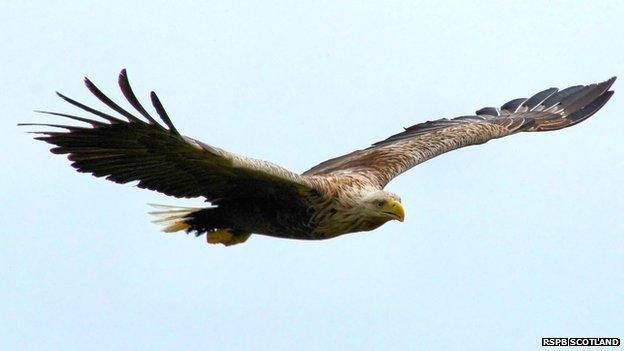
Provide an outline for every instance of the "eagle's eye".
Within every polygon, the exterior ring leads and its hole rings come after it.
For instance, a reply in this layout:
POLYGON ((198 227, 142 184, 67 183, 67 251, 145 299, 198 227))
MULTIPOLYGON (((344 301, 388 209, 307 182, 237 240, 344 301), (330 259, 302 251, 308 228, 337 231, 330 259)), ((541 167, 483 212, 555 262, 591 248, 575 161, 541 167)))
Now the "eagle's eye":
POLYGON ((384 202, 383 200, 380 200, 376 201, 376 203, 377 207, 381 208, 382 206, 383 208, 384 202))

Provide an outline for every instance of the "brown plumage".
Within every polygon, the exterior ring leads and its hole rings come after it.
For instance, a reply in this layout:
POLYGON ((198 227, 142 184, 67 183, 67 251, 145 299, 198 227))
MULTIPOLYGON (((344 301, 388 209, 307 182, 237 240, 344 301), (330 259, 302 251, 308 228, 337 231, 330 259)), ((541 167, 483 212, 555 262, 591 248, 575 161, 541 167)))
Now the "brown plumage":
POLYGON ((372 230, 392 219, 403 220, 405 215, 399 197, 382 189, 396 176, 416 165, 448 151, 521 132, 548 131, 565 128, 581 122, 599 110, 614 93, 609 90, 616 77, 599 84, 572 87, 559 91, 555 88, 544 90, 527 99, 515 99, 499 108, 483 108, 474 115, 431 121, 414 125, 367 148, 325 161, 300 175, 272 163, 240 156, 184 136, 178 132, 155 93, 150 94, 152 104, 164 127, 140 104, 129 84, 126 72, 119 74, 119 85, 124 96, 140 117, 132 114, 112 101, 89 80, 85 79, 86 86, 100 101, 126 120, 100 111, 57 93, 66 102, 97 117, 87 118, 62 113, 39 111, 44 113, 85 123, 89 126, 49 124, 21 124, 60 128, 66 131, 40 131, 36 139, 55 145, 50 151, 57 154, 66 154, 76 170, 119 183, 138 181, 138 186, 176 197, 204 197, 212 206, 205 208, 186 208, 155 205, 159 209, 153 212, 165 226, 165 232, 180 231, 206 233, 208 242, 229 245, 243 242, 253 233, 293 239, 324 239, 351 232, 372 230))

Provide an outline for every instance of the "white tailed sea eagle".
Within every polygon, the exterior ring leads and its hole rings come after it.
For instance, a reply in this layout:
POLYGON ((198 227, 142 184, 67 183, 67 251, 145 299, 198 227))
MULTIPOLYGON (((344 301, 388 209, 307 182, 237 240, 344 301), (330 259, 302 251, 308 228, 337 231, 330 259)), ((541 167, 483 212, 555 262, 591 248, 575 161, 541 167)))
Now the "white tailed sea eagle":
POLYGON ((244 242, 253 233, 283 238, 315 240, 331 238, 348 233, 372 230, 391 220, 404 221, 405 213, 399 197, 383 189, 394 177, 423 162, 451 150, 522 132, 552 131, 568 127, 584 121, 600 109, 614 93, 610 89, 616 77, 598 84, 572 86, 560 91, 555 88, 546 89, 528 98, 514 99, 497 108, 489 107, 478 110, 475 114, 448 119, 442 119, 416 124, 367 148, 325 161, 300 175, 270 162, 244 157, 182 135, 177 131, 154 91, 150 95, 152 104, 163 125, 141 105, 130 87, 126 72, 122 70, 119 76, 119 87, 130 105, 136 110, 134 114, 119 106, 100 91, 89 79, 85 79, 86 88, 115 113, 104 113, 58 93, 63 100, 92 115, 88 118, 63 113, 38 111, 44 113, 85 123, 89 126, 53 124, 23 124, 58 128, 62 130, 40 131, 35 138, 54 145, 51 151, 56 154, 66 154, 76 170, 119 183, 138 181, 138 186, 180 198, 204 197, 211 206, 204 208, 189 208, 161 206, 154 213, 166 232, 184 231, 199 234, 207 233, 207 242, 231 245, 244 242))

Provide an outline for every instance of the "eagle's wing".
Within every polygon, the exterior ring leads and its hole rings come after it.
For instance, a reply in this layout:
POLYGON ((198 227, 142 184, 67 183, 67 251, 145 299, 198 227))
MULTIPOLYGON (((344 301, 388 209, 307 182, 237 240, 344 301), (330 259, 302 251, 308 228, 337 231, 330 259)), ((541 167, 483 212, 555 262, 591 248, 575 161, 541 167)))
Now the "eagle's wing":
POLYGON ((58 93, 60 97, 69 103, 102 119, 101 120, 54 112, 41 112, 86 123, 91 126, 79 126, 52 124, 21 124, 62 128, 67 131, 50 131, 36 132, 36 138, 56 146, 50 150, 57 154, 67 154, 73 165, 79 172, 85 172, 119 183, 138 181, 138 186, 173 196, 186 198, 202 196, 214 203, 222 199, 295 196, 302 195, 310 190, 303 177, 272 163, 240 156, 181 135, 175 128, 155 93, 151 92, 151 101, 156 111, 166 126, 162 125, 146 111, 135 96, 129 84, 126 72, 122 70, 119 76, 119 85, 124 96, 143 118, 138 118, 115 103, 105 95, 89 80, 85 79, 86 86, 98 99, 127 120, 127 121, 99 111, 58 93))
POLYGON ((588 118, 601 108, 613 94, 609 89, 616 78, 614 77, 604 82, 585 86, 574 86, 560 91, 556 88, 545 89, 529 98, 515 99, 506 103, 499 109, 489 107, 478 110, 474 116, 463 116, 451 119, 440 119, 418 124, 407 128, 402 132, 377 143, 366 149, 360 150, 323 162, 307 171, 302 175, 321 175, 354 172, 364 175, 382 187, 395 177, 416 165, 446 152, 466 146, 484 143, 491 139, 499 138, 519 132, 549 131, 565 128, 581 122, 588 118))

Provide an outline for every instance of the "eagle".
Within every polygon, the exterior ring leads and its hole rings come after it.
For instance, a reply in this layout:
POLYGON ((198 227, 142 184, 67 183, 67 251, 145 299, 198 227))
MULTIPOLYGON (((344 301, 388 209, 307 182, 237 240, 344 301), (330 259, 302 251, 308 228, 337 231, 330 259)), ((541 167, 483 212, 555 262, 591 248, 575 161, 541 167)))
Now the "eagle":
POLYGON ((229 245, 243 243, 253 234, 293 239, 318 240, 333 238, 343 234, 373 230, 392 220, 405 221, 405 211, 399 196, 383 189, 393 178, 423 162, 452 150, 523 132, 538 132, 558 130, 578 124, 596 113, 614 95, 610 88, 617 77, 596 84, 572 86, 562 90, 551 88, 539 92, 530 97, 511 100, 499 108, 487 107, 478 110, 472 115, 439 119, 413 125, 366 148, 327 160, 300 174, 270 162, 239 155, 183 135, 175 127, 157 95, 152 91, 149 96, 158 120, 138 100, 130 85, 125 68, 119 75, 118 83, 123 95, 134 111, 122 107, 108 97, 86 77, 84 81, 87 89, 112 111, 103 112, 56 92, 64 101, 89 114, 88 118, 73 114, 45 111, 38 112, 78 122, 69 124, 23 123, 19 125, 45 127, 43 131, 32 131, 36 139, 53 145, 52 154, 65 154, 77 170, 118 183, 138 182, 136 186, 179 198, 204 198, 208 205, 200 208, 156 205, 152 213, 168 233, 183 231, 207 236, 207 243, 229 245))

